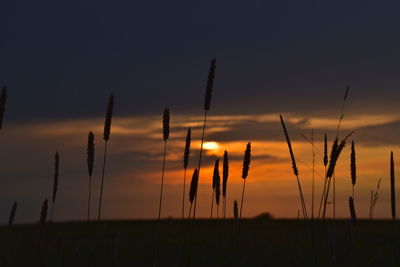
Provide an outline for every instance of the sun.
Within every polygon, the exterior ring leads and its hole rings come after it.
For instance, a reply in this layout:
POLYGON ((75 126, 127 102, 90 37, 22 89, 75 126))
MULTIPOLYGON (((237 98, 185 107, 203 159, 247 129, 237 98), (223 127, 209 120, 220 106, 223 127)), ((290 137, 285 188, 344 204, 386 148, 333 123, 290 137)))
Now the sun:
POLYGON ((219 144, 216 142, 205 142, 203 145, 203 149, 208 150, 215 150, 219 148, 219 144))

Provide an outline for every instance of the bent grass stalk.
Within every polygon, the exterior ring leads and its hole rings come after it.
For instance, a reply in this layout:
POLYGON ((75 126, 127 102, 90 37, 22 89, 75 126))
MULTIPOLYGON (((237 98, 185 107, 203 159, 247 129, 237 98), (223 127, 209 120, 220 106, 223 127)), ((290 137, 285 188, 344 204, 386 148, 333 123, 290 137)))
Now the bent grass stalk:
POLYGON ((93 170, 94 162, 94 157, 95 149, 94 138, 95 138, 93 133, 91 132, 90 131, 88 135, 87 152, 87 163, 89 179, 88 198, 88 204, 87 217, 87 221, 91 220, 90 219, 91 196, 91 186, 93 170))
POLYGON ((325 176, 324 179, 324 185, 322 195, 320 201, 320 203, 318 213, 318 218, 320 218, 321 209, 322 205, 326 192, 327 179, 326 177, 328 160, 328 156, 327 139, 327 135, 325 132, 324 141, 324 153, 323 160, 325 176))
POLYGON ((53 187, 52 204, 50 220, 52 223, 53 219, 54 209, 58 187, 59 168, 59 155, 57 151, 56 152, 54 159, 55 159, 54 164, 54 176, 53 187))
POLYGON ((251 143, 249 142, 246 147, 246 148, 243 161, 243 166, 242 173, 243 185, 241 202, 239 218, 241 221, 242 217, 242 214, 244 198, 245 188, 246 183, 246 179, 248 175, 251 158, 251 143))
POLYGON ((185 145, 184 154, 184 165, 183 163, 184 171, 184 177, 183 188, 182 207, 182 220, 184 219, 185 203, 185 199, 186 181, 186 174, 189 161, 190 150, 191 138, 191 130, 192 129, 188 128, 187 133, 185 145))
POLYGON ((110 137, 111 129, 112 118, 113 114, 114 100, 114 96, 112 93, 109 98, 106 115, 105 119, 104 128, 103 138, 105 142, 104 155, 103 159, 102 176, 101 183, 100 196, 98 214, 98 221, 100 221, 101 217, 102 202, 103 192, 104 181, 106 164, 107 152, 108 142, 110 137))
MULTIPOLYGON (((198 167, 198 174, 200 178, 200 176, 201 165, 202 159, 203 146, 205 135, 205 133, 207 118, 208 111, 210 108, 212 94, 214 81, 216 66, 216 59, 212 59, 210 66, 207 83, 206 90, 204 106, 205 113, 204 114, 204 120, 203 125, 201 142, 200 147, 200 151, 198 167)), ((193 218, 194 220, 196 215, 197 197, 197 190, 194 204, 193 218)))
POLYGON ((299 175, 295 159, 290 140, 284 120, 282 116, 283 115, 280 115, 280 119, 281 123, 284 133, 288 146, 289 151, 292 163, 292 166, 295 177, 296 176, 298 187, 301 205, 304 219, 308 219, 307 213, 306 206, 301 185, 299 178, 299 175))

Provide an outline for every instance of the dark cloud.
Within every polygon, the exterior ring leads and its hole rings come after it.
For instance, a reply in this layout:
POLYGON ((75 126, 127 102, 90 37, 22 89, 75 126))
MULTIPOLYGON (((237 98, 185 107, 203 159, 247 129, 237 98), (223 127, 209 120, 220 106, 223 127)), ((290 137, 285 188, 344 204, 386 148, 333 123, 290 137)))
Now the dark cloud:
POLYGON ((204 1, 197 3, 178 1, 121 1, 112 5, 105 1, 39 1, 6 1, 0 4, 2 32, 2 41, 0 45, 0 84, 7 84, 10 88, 6 122, 12 120, 34 120, 46 118, 87 117, 104 115, 108 95, 113 91, 116 96, 115 115, 157 114, 167 105, 173 112, 198 114, 201 110, 209 62, 212 57, 218 57, 215 89, 211 110, 213 114, 239 113, 264 113, 289 111, 301 114, 333 114, 340 107, 345 85, 351 85, 349 100, 354 112, 398 111, 396 100, 399 96, 397 88, 400 83, 398 72, 400 38, 397 33, 400 22, 397 12, 400 3, 341 1, 321 3, 313 1, 217 1, 204 1))

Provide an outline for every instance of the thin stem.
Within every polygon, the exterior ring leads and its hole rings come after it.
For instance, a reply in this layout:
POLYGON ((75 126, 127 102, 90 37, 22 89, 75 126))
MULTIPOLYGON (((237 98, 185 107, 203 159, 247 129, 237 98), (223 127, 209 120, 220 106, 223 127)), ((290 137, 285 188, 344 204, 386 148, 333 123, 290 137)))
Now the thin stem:
POLYGON ((325 219, 326 212, 327 200, 329 195, 329 191, 332 178, 331 176, 330 178, 326 178, 329 179, 328 182, 328 184, 325 196, 324 202, 324 206, 322 218, 325 219))
MULTIPOLYGON (((201 161, 202 161, 203 143, 204 143, 205 131, 207 118, 207 114, 208 110, 205 110, 204 119, 203 127, 202 132, 202 136, 200 150, 199 160, 198 169, 198 176, 200 180, 201 161)), ((195 219, 197 203, 198 190, 197 189, 195 198, 194 203, 193 219, 195 219)))
POLYGON ((302 206, 303 213, 304 219, 308 219, 306 208, 306 207, 303 194, 301 187, 300 182, 298 175, 296 176, 299 190, 300 198, 302 206))
MULTIPOLYGON (((321 209, 322 205, 326 192, 326 190, 327 178, 325 178, 324 179, 324 185, 322 194, 319 207, 318 214, 318 218, 320 218, 321 209)), ((325 167, 325 176, 326 177, 326 165, 325 167)))
POLYGON ((103 160, 102 177, 101 187, 100 194, 99 208, 98 213, 98 221, 100 221, 101 215, 102 202, 103 190, 104 181, 105 173, 106 158, 107 154, 107 149, 108 141, 105 141, 104 157, 103 160))
POLYGON ((240 211, 239 220, 243 219, 242 218, 242 211, 244 196, 245 191, 246 179, 242 179, 244 180, 243 183, 243 188, 242 193, 241 204, 240 211))
POLYGON ((184 215, 185 199, 185 195, 186 179, 186 170, 187 170, 185 167, 184 172, 184 177, 183 190, 182 205, 182 220, 184 219, 184 215))
POLYGON ((160 196, 159 205, 158 220, 162 219, 161 218, 162 199, 163 193, 164 175, 165 170, 166 154, 166 150, 167 142, 165 139, 164 144, 163 160, 162 171, 161 183, 160 196))
POLYGON ((91 194, 91 182, 92 176, 89 176, 89 187, 88 202, 88 208, 87 217, 87 221, 91 220, 90 219, 90 210, 91 194))

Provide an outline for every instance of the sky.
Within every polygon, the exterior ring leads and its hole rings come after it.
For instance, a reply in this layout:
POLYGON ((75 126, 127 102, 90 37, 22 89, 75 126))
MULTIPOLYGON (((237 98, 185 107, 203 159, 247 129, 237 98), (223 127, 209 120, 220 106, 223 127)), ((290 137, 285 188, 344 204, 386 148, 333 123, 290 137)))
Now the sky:
MULTIPOLYGON (((243 154, 247 142, 252 142, 253 153, 244 205, 244 216, 251 217, 266 211, 280 218, 296 218, 299 207, 296 181, 292 173, 289 155, 279 120, 279 114, 283 114, 291 137, 309 210, 311 206, 312 160, 311 146, 302 134, 309 138, 314 129, 316 151, 315 198, 319 200, 323 183, 322 147, 323 135, 327 132, 330 145, 334 136, 346 86, 350 86, 341 133, 342 137, 351 131, 356 131, 350 139, 356 142, 358 174, 356 189, 356 209, 359 217, 367 217, 370 193, 381 177, 380 197, 375 213, 376 218, 390 217, 389 194, 389 157, 392 150, 398 156, 400 143, 397 133, 400 128, 399 98, 400 22, 397 12, 400 4, 394 1, 190 1, 20 1, 0 2, 0 85, 7 85, 9 94, 0 142, 0 223, 6 222, 12 203, 18 201, 17 223, 38 221, 41 202, 52 193, 53 159, 56 149, 60 154, 60 179, 55 211, 55 220, 80 220, 85 218, 88 181, 85 157, 88 131, 94 131, 96 138, 95 172, 93 179, 93 219, 97 212, 102 154, 104 147, 102 133, 108 95, 115 94, 115 105, 105 182, 103 217, 107 219, 156 218, 161 174, 162 147, 162 113, 165 106, 171 109, 171 138, 168 144, 163 217, 180 217, 183 174, 182 159, 186 128, 191 127, 193 131, 193 142, 188 174, 189 179, 198 160, 203 112, 204 92, 211 58, 217 58, 216 78, 206 134, 206 142, 217 142, 213 149, 206 149, 199 191, 199 217, 208 217, 211 198, 211 178, 213 162, 227 150, 231 157, 231 175, 229 179, 228 204, 230 216, 233 199, 240 199, 242 181, 240 177, 243 154)), ((349 163, 350 151, 347 145, 337 167, 337 217, 349 217, 347 198, 351 193, 349 163)))

